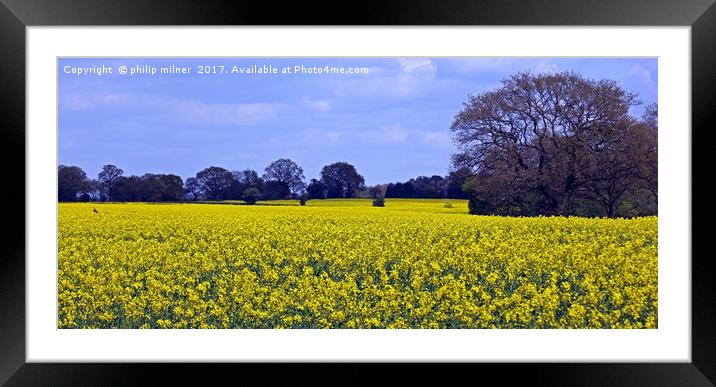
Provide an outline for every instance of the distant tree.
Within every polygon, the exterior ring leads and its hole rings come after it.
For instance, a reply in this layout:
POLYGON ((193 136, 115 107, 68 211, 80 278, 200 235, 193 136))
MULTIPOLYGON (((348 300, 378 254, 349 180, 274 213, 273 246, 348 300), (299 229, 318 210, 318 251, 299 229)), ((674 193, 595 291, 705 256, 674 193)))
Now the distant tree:
POLYGON ((441 198, 446 197, 447 187, 447 181, 444 177, 437 175, 431 176, 421 176, 411 179, 406 182, 400 182, 388 184, 385 191, 385 197, 392 198, 441 198))
POLYGON ((77 200, 81 202, 87 202, 92 201, 92 197, 90 193, 91 192, 86 191, 84 192, 83 192, 79 195, 77 200))
POLYGON ((59 165, 58 170, 58 201, 66 202, 79 200, 79 196, 89 190, 89 181, 85 173, 81 168, 74 166, 59 165))
POLYGON ((326 185, 322 182, 316 179, 311 179, 311 180, 306 189, 306 190, 309 195, 311 199, 325 199, 327 194, 327 190, 326 185))
POLYGON ((384 194, 383 189, 381 186, 378 185, 374 186, 368 187, 368 193, 370 198, 376 198, 379 196, 383 196, 384 194))
POLYGON ((265 181, 275 181, 286 184, 288 186, 291 193, 296 194, 301 193, 306 188, 305 179, 302 168, 292 160, 288 159, 278 159, 265 168, 265 173, 263 177, 265 181))
POLYGON ((263 187, 263 194, 262 196, 263 200, 277 200, 284 199, 290 196, 290 190, 287 184, 285 183, 273 180, 269 180, 264 182, 263 187))
POLYGON ((365 188, 365 180, 357 171, 353 165, 345 162, 338 162, 323 167, 321 174, 321 181, 326 187, 327 197, 332 198, 350 198, 355 197, 356 190, 365 188))
POLYGON ((106 196, 103 191, 102 185, 99 180, 95 179, 89 179, 87 186, 87 190, 81 195, 83 201, 106 201, 106 196))
POLYGON ((227 194, 227 198, 241 200, 244 191, 248 188, 256 188, 260 191, 263 191, 263 179, 259 177, 256 171, 248 169, 240 171, 232 171, 233 178, 234 178, 227 194))
POLYGON ((309 194, 308 193, 304 193, 299 196, 299 202, 301 206, 305 206, 308 200, 311 198, 309 194))
POLYGON ((459 168, 449 173, 446 179, 447 180, 446 191, 446 198, 463 199, 468 199, 469 195, 463 188, 465 184, 472 175, 471 169, 467 168, 459 168))
POLYGON ((183 183, 180 177, 172 174, 146 174, 140 177, 136 176, 121 176, 117 181, 115 185, 113 196, 113 201, 122 201, 133 202, 140 201, 149 202, 172 201, 179 201, 183 199, 183 183))
POLYGON ((230 185, 226 191, 224 195, 224 199, 233 200, 242 200, 243 192, 248 188, 250 188, 250 186, 242 183, 240 180, 241 176, 241 172, 237 171, 233 171, 232 174, 233 177, 230 185))
POLYGON ((430 177, 424 176, 420 176, 414 179, 412 179, 408 182, 414 187, 413 197, 418 198, 440 198, 445 196, 446 186, 446 181, 442 176, 434 175, 430 177))
POLYGON ((415 198, 415 188, 412 183, 409 181, 404 183, 399 182, 394 184, 393 183, 389 184, 386 190, 386 198, 415 198))
POLYGON ((234 178, 231 172, 221 167, 212 166, 197 173, 196 178, 202 191, 208 200, 224 200, 228 197, 229 190, 234 180, 234 178))
POLYGON ((437 193, 437 197, 441 197, 441 198, 446 196, 447 185, 447 181, 444 177, 437 175, 432 175, 426 183, 433 191, 437 193))
POLYGON ((183 183, 182 178, 178 176, 173 174, 162 174, 157 177, 164 183, 164 189, 162 192, 162 201, 182 201, 184 196, 183 191, 183 183))
POLYGON ((385 207, 384 198, 380 193, 378 196, 376 196, 372 202, 372 206, 377 207, 385 207))
POLYGON ((415 188, 413 184, 410 181, 403 184, 403 194, 399 197, 410 198, 414 198, 415 196, 415 188))
POLYGON ((141 192, 141 201, 151 202, 155 202, 171 200, 170 196, 168 193, 168 188, 164 176, 159 174, 149 174, 149 173, 140 177, 139 191, 141 192))
POLYGON ((243 193, 241 197, 246 203, 250 205, 254 205, 262 196, 262 194, 257 188, 251 187, 252 188, 247 188, 243 193))
POLYGON ((388 198, 396 198, 398 193, 398 191, 396 191, 396 184, 400 184, 400 190, 402 190, 402 183, 393 183, 389 183, 387 187, 386 188, 385 197, 388 198))
POLYGON ((184 192, 186 196, 191 195, 192 200, 196 201, 201 194, 201 189, 200 185, 198 181, 195 177, 189 177, 186 181, 184 185, 184 192))
POLYGON ((135 176, 121 176, 116 181, 113 194, 114 201, 125 202, 150 201, 146 199, 144 183, 141 177, 135 176))
POLYGON ((370 198, 370 196, 367 185, 366 187, 365 185, 364 187, 355 191, 354 198, 362 198, 367 199, 365 198, 370 198))
POLYGON ((113 194, 114 188, 117 181, 123 174, 123 170, 111 164, 103 166, 102 170, 98 176, 98 180, 103 190, 106 195, 107 201, 114 201, 113 194))
POLYGON ((152 202, 156 202, 163 201, 163 194, 166 189, 164 182, 160 177, 160 175, 152 174, 144 174, 140 179, 140 184, 139 188, 141 193, 141 201, 152 202))
POLYGON ((248 169, 241 171, 235 171, 234 176, 240 183, 248 187, 252 187, 259 188, 263 184, 263 180, 256 171, 248 169))

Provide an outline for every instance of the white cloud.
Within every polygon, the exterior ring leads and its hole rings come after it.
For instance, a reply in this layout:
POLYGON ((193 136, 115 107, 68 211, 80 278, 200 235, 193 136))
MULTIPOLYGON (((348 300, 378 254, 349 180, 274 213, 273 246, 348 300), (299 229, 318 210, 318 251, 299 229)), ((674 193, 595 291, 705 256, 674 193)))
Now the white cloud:
POLYGON ((277 104, 258 103, 238 104, 225 103, 219 104, 208 104, 197 101, 175 100, 164 100, 160 104, 165 106, 169 109, 182 121, 196 123, 213 123, 239 125, 252 125, 269 120, 273 120, 277 119, 277 111, 282 107, 277 104))
POLYGON ((453 150, 452 135, 449 131, 406 129, 400 122, 386 125, 381 125, 376 128, 349 130, 344 129, 338 130, 325 130, 313 128, 300 131, 297 138, 284 138, 286 143, 297 142, 312 146, 316 145, 320 146, 329 145, 343 146, 352 144, 371 145, 381 145, 388 144, 392 145, 411 144, 425 145, 432 148, 453 150))
POLYGON ((116 94, 110 93, 104 93, 99 95, 95 99, 98 104, 106 105, 119 104, 124 104, 130 102, 130 95, 127 93, 116 94))
MULTIPOLYGON (((333 130, 306 129, 300 132, 299 133, 297 141, 303 144, 310 145, 335 145, 341 143, 345 135, 345 131, 333 130)), ((293 142, 297 140, 285 137, 281 137, 279 140, 282 144, 286 141, 293 142)))
MULTIPOLYGON (((207 103, 195 100, 190 100, 144 95, 134 95, 127 93, 115 94, 111 93, 93 94, 73 94, 62 98, 62 107, 71 110, 88 110, 104 106, 114 106, 124 104, 132 104, 142 106, 160 114, 167 115, 171 118, 186 122, 197 123, 213 123, 237 125, 251 125, 277 119, 278 112, 288 107, 286 105, 275 103, 207 103)), ((317 101, 318 108, 325 107, 322 101, 317 101)))
POLYGON ((546 61, 537 61, 532 68, 534 73, 553 73, 558 72, 561 70, 559 66, 554 63, 546 61))
POLYGON ((440 131, 426 131, 421 133, 421 138, 422 142, 433 147, 448 149, 452 148, 452 140, 450 135, 448 132, 440 131))
POLYGON ((100 94, 71 94, 67 96, 63 96, 61 104, 62 107, 69 110, 88 110, 93 109, 99 106, 123 104, 130 102, 130 96, 126 93, 119 94, 107 93, 102 93, 100 94))
POLYGON ((530 71, 534 73, 555 72, 560 70, 559 66, 549 60, 534 58, 512 58, 499 57, 495 58, 452 58, 447 61, 452 68, 458 72, 466 75, 470 75, 482 73, 510 73, 518 71, 530 71))
POLYGON ((482 72, 488 72, 503 71, 514 66, 515 58, 450 58, 448 61, 453 68, 459 72, 466 74, 470 74, 482 72))
POLYGON ((410 133, 398 124, 381 126, 376 129, 355 130, 351 131, 347 130, 328 130, 308 129, 301 132, 299 141, 308 145, 342 145, 354 143, 369 144, 401 144, 407 142, 410 138, 410 133))
POLYGON ((331 143, 337 143, 341 141, 345 134, 344 132, 336 131, 327 131, 323 134, 325 134, 324 139, 331 143))
POLYGON ((424 72, 433 73, 436 71, 436 67, 433 63, 431 59, 427 58, 399 58, 398 61, 400 65, 402 73, 409 73, 424 72))
POLYGON ((633 78, 638 82, 652 89, 658 88, 656 82, 652 76, 652 72, 648 69, 639 64, 632 66, 628 72, 628 76, 633 78))
POLYGON ((84 96, 74 94, 76 95, 70 95, 66 97, 62 98, 61 106, 66 109, 71 110, 88 110, 94 108, 95 104, 90 100, 84 96))
POLYGON ((437 67, 430 58, 400 58, 392 62, 393 66, 388 66, 372 68, 367 76, 355 77, 334 80, 331 84, 333 90, 338 96, 347 97, 369 98, 373 99, 386 97, 400 99, 413 97, 427 94, 434 90, 437 83, 437 67), (396 61, 398 66, 395 66, 396 61))
POLYGON ((387 70, 383 67, 375 66, 369 66, 368 69, 368 73, 364 75, 354 75, 357 77, 381 77, 386 75, 387 74, 387 70))
POLYGON ((402 128, 400 124, 389 125, 381 126, 377 129, 371 130, 364 130, 355 132, 354 134, 356 138, 364 142, 373 143, 383 143, 398 144, 406 142, 408 138, 408 132, 402 128))
POLYGON ((400 71, 392 85, 392 89, 397 95, 402 97, 418 95, 426 90, 434 79, 437 71, 437 67, 433 63, 431 59, 412 58, 402 58, 398 60, 400 67, 400 71))
POLYGON ((301 105, 309 109, 321 112, 326 112, 331 110, 333 104, 331 100, 323 99, 312 99, 306 95, 301 101, 301 105))

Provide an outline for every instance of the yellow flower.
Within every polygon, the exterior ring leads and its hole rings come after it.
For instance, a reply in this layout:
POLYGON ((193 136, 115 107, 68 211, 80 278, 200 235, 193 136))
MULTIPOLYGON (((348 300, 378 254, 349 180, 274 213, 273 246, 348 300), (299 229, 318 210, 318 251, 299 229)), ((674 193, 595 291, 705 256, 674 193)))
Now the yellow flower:
POLYGON ((443 200, 386 199, 386 208, 373 208, 369 199, 313 200, 303 207, 290 200, 279 206, 60 203, 58 233, 58 328, 424 328, 658 328, 657 218, 601 219, 551 217, 519 218, 467 215, 467 201, 452 200, 453 208, 445 208, 443 200), (102 205, 101 217, 93 216, 92 207, 102 205))

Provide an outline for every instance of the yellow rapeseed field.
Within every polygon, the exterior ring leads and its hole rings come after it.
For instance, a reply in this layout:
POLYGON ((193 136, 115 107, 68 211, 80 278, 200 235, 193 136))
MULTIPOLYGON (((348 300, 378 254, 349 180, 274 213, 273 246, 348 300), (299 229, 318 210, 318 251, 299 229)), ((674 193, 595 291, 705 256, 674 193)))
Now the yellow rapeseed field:
POLYGON ((257 206, 204 204, 59 204, 58 328, 657 328, 657 218, 621 219, 597 219, 553 217, 519 218, 468 215, 466 201, 431 200, 387 199, 385 208, 372 207, 369 199, 309 201, 307 206, 298 206, 296 201, 269 202, 257 206))

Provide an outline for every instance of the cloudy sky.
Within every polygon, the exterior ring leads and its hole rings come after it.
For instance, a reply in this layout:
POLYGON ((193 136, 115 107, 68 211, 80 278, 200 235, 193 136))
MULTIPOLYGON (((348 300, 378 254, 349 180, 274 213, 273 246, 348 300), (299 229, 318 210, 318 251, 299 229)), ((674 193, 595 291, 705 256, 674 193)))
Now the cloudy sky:
MULTIPOLYGON (((261 174, 266 165, 279 158, 291 158, 303 167, 306 179, 317 178, 323 165, 343 160, 355 165, 368 184, 402 181, 421 175, 446 174, 453 147, 449 126, 468 96, 499 87, 501 79, 519 71, 542 72, 572 70, 590 78, 617 80, 626 90, 637 93, 644 105, 657 101, 657 60, 648 58, 611 59, 531 58, 404 58, 221 59, 89 59, 63 58, 58 61, 59 83, 59 164, 80 166, 93 178, 104 164, 116 164, 128 174, 173 173, 185 179, 212 165, 232 170, 255 169, 261 174), (367 68, 367 74, 281 74, 282 68, 306 67, 367 68), (147 69, 171 66, 191 67, 190 74, 119 74, 119 67, 147 69), (276 67, 279 74, 254 74, 230 73, 254 65, 276 67), (113 68, 112 74, 77 75, 71 71, 78 68, 93 69, 102 65, 113 68), (224 74, 198 74, 196 68, 200 66, 224 66, 224 74)), ((640 115, 643 108, 637 106, 632 113, 640 115)))

